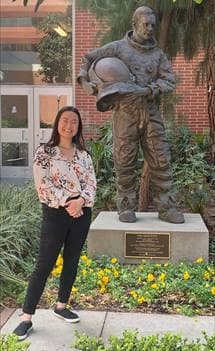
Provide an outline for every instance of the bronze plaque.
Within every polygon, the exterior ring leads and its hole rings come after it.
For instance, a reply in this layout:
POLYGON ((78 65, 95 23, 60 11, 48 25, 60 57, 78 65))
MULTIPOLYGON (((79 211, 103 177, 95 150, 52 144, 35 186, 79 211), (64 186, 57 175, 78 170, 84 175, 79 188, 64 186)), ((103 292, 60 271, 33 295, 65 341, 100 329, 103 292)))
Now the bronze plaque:
POLYGON ((157 232, 152 233, 132 232, 125 232, 124 243, 124 254, 126 258, 151 258, 170 259, 170 233, 155 233, 157 232))

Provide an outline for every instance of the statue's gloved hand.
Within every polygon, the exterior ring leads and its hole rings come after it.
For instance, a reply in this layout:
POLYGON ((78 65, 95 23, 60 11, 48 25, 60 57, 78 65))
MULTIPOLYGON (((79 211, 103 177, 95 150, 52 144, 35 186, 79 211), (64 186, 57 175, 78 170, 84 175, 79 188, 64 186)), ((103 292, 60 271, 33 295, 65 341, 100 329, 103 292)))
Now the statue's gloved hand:
POLYGON ((81 81, 81 85, 85 92, 89 95, 96 95, 97 93, 97 88, 96 84, 93 83, 88 81, 87 80, 82 78, 81 81))

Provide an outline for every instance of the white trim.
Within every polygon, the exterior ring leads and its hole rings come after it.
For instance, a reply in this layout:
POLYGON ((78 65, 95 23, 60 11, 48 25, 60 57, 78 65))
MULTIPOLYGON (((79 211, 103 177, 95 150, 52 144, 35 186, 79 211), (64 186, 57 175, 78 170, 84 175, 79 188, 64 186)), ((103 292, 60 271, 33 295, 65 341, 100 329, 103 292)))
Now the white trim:
MULTIPOLYGON (((27 116, 28 120, 27 121, 27 128, 1 128, 1 143, 27 143, 28 145, 28 166, 2 166, 2 157, 1 160, 1 174, 2 178, 32 178, 33 149, 33 117, 32 119, 33 113, 33 90, 27 86, 1 86, 1 95, 6 95, 10 96, 17 95, 22 95, 27 96, 27 104, 28 109, 27 116)), ((2 155, 2 144, 0 146, 0 152, 2 155)))

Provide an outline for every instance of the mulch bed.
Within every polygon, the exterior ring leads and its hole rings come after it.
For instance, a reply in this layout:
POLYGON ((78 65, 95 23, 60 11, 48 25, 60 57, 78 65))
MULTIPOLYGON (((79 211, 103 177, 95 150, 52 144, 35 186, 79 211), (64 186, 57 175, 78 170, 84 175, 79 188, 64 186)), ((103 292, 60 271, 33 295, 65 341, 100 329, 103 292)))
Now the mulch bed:
MULTIPOLYGON (((143 305, 131 308, 121 306, 118 302, 111 299, 108 294, 103 294, 95 297, 83 295, 79 296, 79 303, 71 298, 69 304, 73 309, 80 310, 98 311, 121 312, 130 312, 153 313, 159 313, 178 314, 178 310, 177 312, 175 306, 177 303, 177 308, 184 305, 185 301, 183 296, 173 294, 169 294, 160 298, 157 302, 152 304, 151 306, 143 305)), ((50 305, 50 299, 49 301, 43 296, 38 306, 38 308, 48 309, 54 306, 57 296, 57 288, 54 292, 52 288, 52 302, 50 305)), ((200 309, 199 306, 192 305, 191 308, 199 310, 199 315, 211 316, 215 314, 215 308, 211 307, 203 308, 200 309)), ((12 308, 19 308, 21 307, 14 299, 7 297, 4 301, 4 306, 12 308)), ((49 298, 51 293, 49 290, 49 298)))

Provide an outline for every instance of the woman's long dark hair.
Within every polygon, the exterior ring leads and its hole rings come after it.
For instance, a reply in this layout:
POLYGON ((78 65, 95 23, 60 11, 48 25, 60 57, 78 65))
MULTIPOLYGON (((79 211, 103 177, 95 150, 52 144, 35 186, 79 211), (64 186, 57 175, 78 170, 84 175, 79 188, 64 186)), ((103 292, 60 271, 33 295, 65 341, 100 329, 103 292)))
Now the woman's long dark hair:
POLYGON ((59 121, 61 117, 64 112, 69 111, 74 112, 78 117, 78 130, 76 135, 72 138, 71 143, 74 143, 80 151, 81 150, 86 150, 84 141, 82 133, 82 123, 81 116, 77 108, 76 108, 72 106, 65 106, 59 110, 56 116, 55 121, 53 126, 53 130, 49 141, 47 142, 45 146, 52 147, 59 145, 60 140, 60 136, 58 132, 58 127, 59 121))

